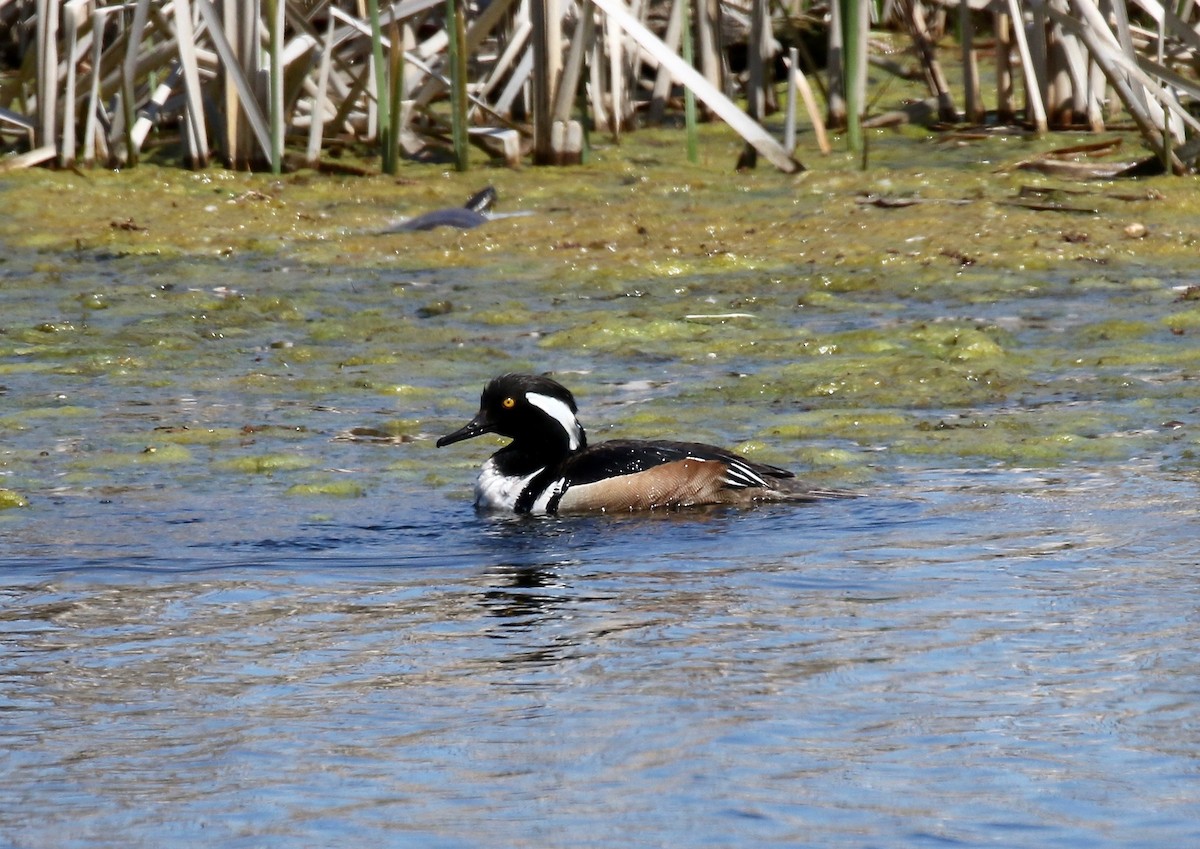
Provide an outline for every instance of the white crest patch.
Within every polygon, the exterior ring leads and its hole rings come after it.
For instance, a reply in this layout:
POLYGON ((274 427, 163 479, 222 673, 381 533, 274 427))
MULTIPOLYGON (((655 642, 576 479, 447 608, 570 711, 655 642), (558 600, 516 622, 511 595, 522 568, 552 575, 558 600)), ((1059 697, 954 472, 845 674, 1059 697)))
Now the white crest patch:
POLYGON ((570 450, 575 451, 580 447, 582 434, 581 426, 566 402, 537 392, 528 392, 525 399, 534 406, 542 410, 559 423, 567 436, 570 450))

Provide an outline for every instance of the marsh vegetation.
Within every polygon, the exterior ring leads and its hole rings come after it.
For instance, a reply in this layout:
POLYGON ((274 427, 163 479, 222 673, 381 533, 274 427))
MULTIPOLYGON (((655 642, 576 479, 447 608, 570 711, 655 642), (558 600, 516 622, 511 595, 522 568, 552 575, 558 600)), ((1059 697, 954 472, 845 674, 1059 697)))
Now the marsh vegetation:
POLYGON ((1098 130, 1130 121, 1163 170, 1184 174, 1195 160, 1196 5, 1162 6, 1152 0, 1108 2, 866 3, 685 2, 625 4, 616 0, 550 4, 536 0, 361 2, 142 0, 136 2, 4 0, 0 5, 0 140, 14 153, 7 168, 40 163, 134 165, 150 147, 170 144, 181 161, 202 169, 214 156, 229 167, 282 171, 300 164, 333 168, 347 145, 364 144, 379 157, 372 166, 394 174, 401 157, 445 156, 461 170, 470 165, 469 143, 513 167, 521 161, 575 163, 585 157, 589 133, 617 138, 640 125, 685 121, 694 158, 697 115, 729 123, 747 144, 737 163, 751 167, 760 155, 786 173, 803 167, 793 156, 798 113, 804 112, 801 151, 826 150, 825 125, 844 130, 851 150, 862 151, 862 121, 913 121, 1045 133, 1049 128, 1098 130))

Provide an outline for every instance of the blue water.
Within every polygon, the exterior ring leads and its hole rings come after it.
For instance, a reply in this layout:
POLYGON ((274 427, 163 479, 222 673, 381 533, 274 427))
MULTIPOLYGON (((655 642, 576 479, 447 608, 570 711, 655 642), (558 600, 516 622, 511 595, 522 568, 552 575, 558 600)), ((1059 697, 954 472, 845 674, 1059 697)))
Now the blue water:
MULTIPOLYGON (((408 272, 224 266, 83 256, 10 258, 0 271, 0 487, 28 497, 29 507, 0 510, 0 842, 3 849, 393 847, 1027 847, 1179 847, 1200 845, 1200 599, 1194 384, 1185 338, 1153 330, 1175 305, 1174 291, 1075 290, 1068 279, 1034 290, 1035 303, 985 302, 967 288, 874 312, 828 311, 810 320, 834 330, 977 313, 1009 329, 1017 353, 1038 364, 1017 398, 999 392, 989 408, 899 410, 891 435, 818 444, 843 451, 862 498, 814 505, 687 511, 665 515, 508 520, 474 513, 469 498, 474 470, 492 448, 482 440, 435 452, 431 437, 461 424, 491 371, 543 363, 588 372, 587 422, 594 437, 615 436, 624 414, 642 412, 638 428, 733 444, 755 438, 786 454, 809 444, 771 431, 802 408, 775 403, 714 414, 712 387, 757 361, 675 361, 638 352, 542 349, 537 335, 502 327, 488 312, 523 296, 537 327, 569 326, 582 300, 551 304, 550 284, 525 294, 453 271, 407 298, 408 272), (1035 469, 1009 458, 931 450, 919 422, 1015 421, 1034 447, 1065 433, 1078 452, 1035 469), (1162 355, 1122 365, 1122 342, 1101 332, 1115 318, 1141 321, 1162 355), (412 311, 447 286, 466 307, 425 323, 412 311), (360 498, 296 493, 294 485, 356 482, 360 498), (261 471, 238 464, 259 456, 295 463, 261 471)), ((782 306, 768 329, 810 319, 782 306)), ((653 307, 694 312, 683 296, 653 307)))
POLYGON ((1200 597, 1196 574, 1194 484, 1132 469, 1066 473, 1007 470, 899 474, 870 498, 805 507, 520 521, 478 516, 453 493, 434 500, 399 491, 389 506, 253 534, 234 522, 197 534, 201 521, 170 525, 144 515, 138 537, 72 544, 70 556, 3 558, 4 603, 0 618, 0 836, 11 847, 293 846, 1022 846, 1159 847, 1200 843, 1200 597))

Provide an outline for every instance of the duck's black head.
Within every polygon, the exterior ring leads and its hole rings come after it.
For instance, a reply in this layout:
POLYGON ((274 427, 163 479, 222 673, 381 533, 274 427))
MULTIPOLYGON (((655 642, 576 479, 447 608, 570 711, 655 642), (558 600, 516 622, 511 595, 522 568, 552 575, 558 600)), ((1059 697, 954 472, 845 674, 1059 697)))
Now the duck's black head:
POLYGON ((483 390, 479 411, 467 425, 439 439, 436 445, 440 447, 488 433, 494 433, 514 439, 513 445, 525 451, 546 454, 570 454, 587 447, 585 431, 576 418, 577 407, 571 392, 550 377, 525 374, 506 374, 492 379, 483 390))

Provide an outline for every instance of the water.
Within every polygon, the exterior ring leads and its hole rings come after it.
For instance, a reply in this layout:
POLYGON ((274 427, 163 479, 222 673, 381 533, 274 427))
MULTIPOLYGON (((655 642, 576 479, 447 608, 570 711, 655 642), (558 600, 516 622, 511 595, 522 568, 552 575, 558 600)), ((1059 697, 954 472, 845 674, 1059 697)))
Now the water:
POLYGON ((17 848, 357 846, 408 847, 1156 847, 1200 845, 1200 599, 1196 518, 1194 343, 1162 329, 1175 277, 1129 289, 1044 279, 1025 301, 1002 279, 901 303, 892 292, 852 293, 875 307, 795 311, 794 298, 754 304, 762 346, 721 347, 745 329, 663 341, 645 312, 719 312, 756 280, 716 275, 667 296, 554 300, 553 291, 581 282, 515 278, 501 290, 480 274, 380 268, 362 272, 255 262, 226 266, 83 255, 50 259, 10 255, 0 278, 0 485, 31 502, 0 513, 0 845, 17 848), (766 444, 764 459, 796 466, 804 455, 867 498, 807 506, 518 521, 474 514, 467 498, 484 441, 435 452, 430 438, 464 422, 487 375, 549 361, 583 387, 591 436, 674 433, 728 443, 766 444), (847 381, 829 397, 779 398, 808 386, 784 344, 802 325, 845 351, 902 349, 861 369, 900 367, 893 388, 847 381), (917 332, 966 313, 1003 328, 1005 353, 969 374, 917 332), (525 309, 540 329, 586 328, 597 310, 623 311, 644 336, 556 347, 517 321, 525 309), (449 292, 460 303, 445 317, 415 318, 414 308, 449 292))
POLYGON ((5 560, 0 832, 15 847, 380 845, 387 846, 1184 846, 1196 842, 1199 740, 1196 548, 1179 530, 1194 522, 1193 485, 1138 473, 1058 475, 1009 470, 919 476, 868 499, 819 505, 646 517, 507 521, 475 516, 455 498, 395 505, 392 523, 312 527, 290 540, 266 539, 219 547, 196 542, 173 557, 5 560))

